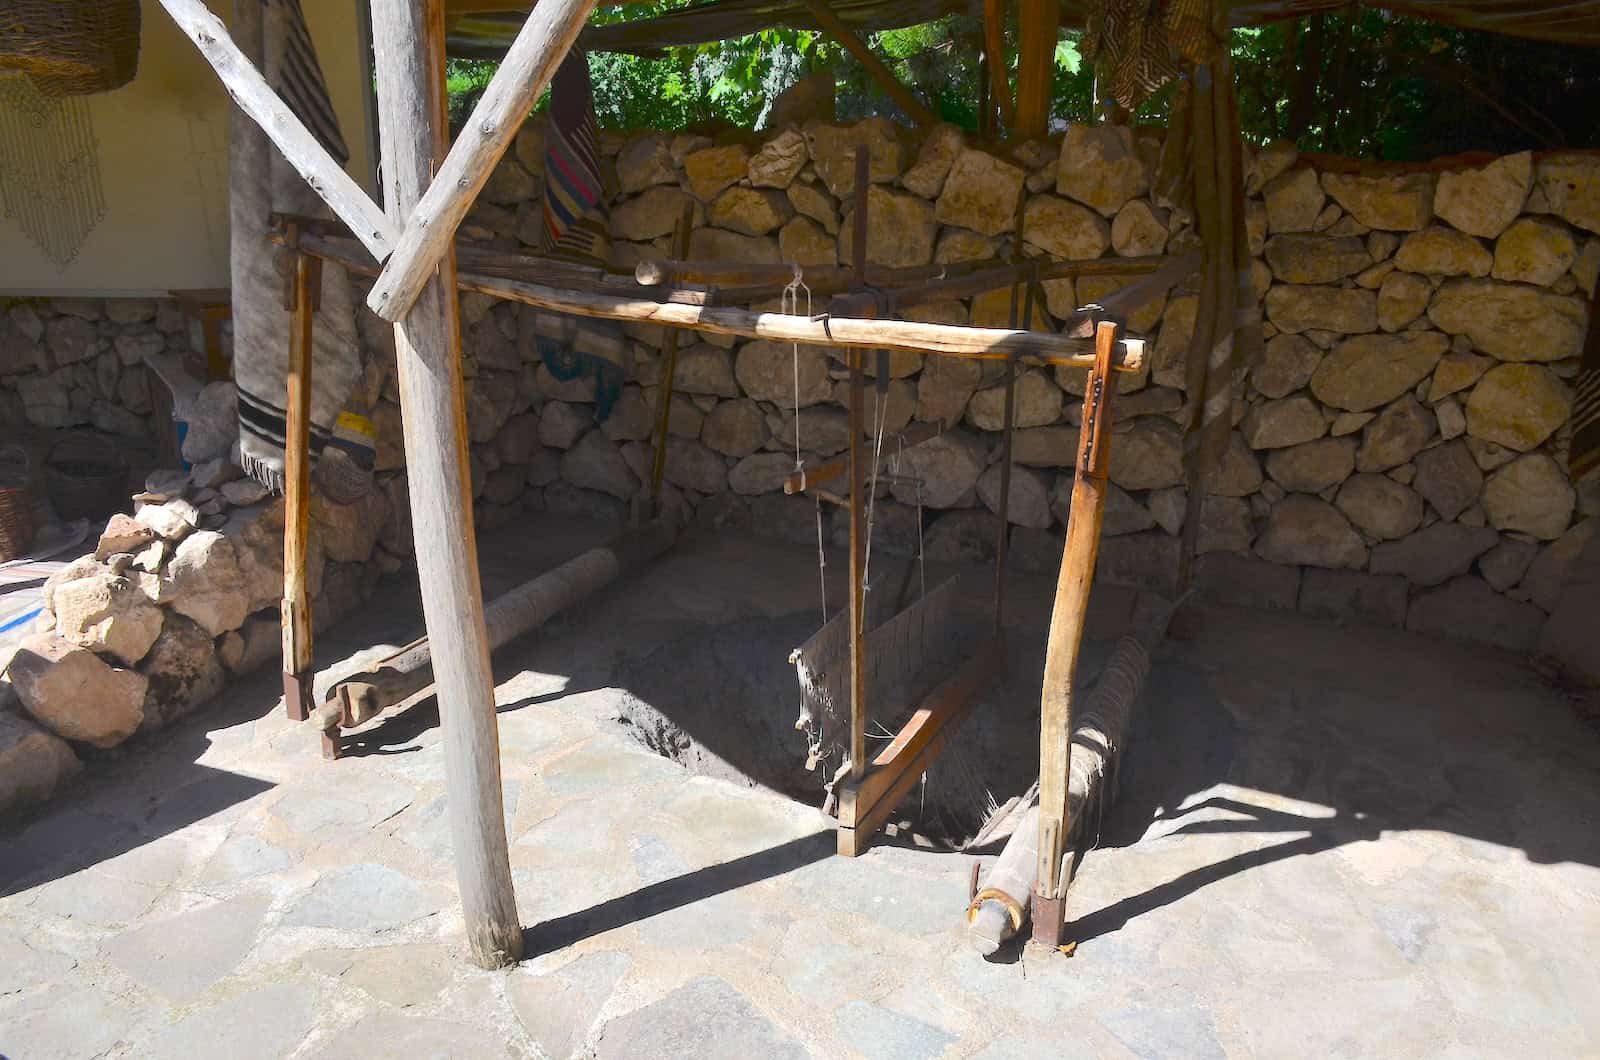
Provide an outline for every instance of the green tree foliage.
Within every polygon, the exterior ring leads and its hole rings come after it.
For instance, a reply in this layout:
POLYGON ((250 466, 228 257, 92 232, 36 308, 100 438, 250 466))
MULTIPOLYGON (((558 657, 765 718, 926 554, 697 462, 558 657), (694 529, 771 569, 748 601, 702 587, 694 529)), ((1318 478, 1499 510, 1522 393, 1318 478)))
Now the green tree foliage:
MULTIPOLYGON (((1600 109, 1592 104, 1600 84, 1600 53, 1468 31, 1366 9, 1351 13, 1325 14, 1236 31, 1233 46, 1243 129, 1255 143, 1287 136, 1306 150, 1397 160, 1419 160, 1467 151, 1507 152, 1528 148, 1600 145, 1600 109)), ((840 120, 882 114, 905 120, 856 60, 823 34, 773 29, 734 40, 668 50, 656 57, 594 52, 589 58, 598 118, 604 127, 675 130, 728 124, 761 128, 773 98, 801 77, 819 69, 833 72, 840 120)), ((869 35, 869 43, 890 69, 946 120, 974 130, 980 126, 982 31, 978 19, 963 15, 869 35)), ((1066 31, 1057 45, 1052 116, 1058 123, 1089 120, 1095 104, 1095 71, 1078 54, 1078 32, 1066 31)), ((452 123, 463 120, 495 69, 492 63, 452 59, 449 69, 452 123)), ((593 22, 641 18, 684 6, 691 0, 660 0, 649 7, 597 8, 593 22)), ((1164 122, 1171 88, 1141 105, 1136 121, 1164 122)), ((1007 28, 1008 79, 1015 83, 1015 25, 1007 28)))

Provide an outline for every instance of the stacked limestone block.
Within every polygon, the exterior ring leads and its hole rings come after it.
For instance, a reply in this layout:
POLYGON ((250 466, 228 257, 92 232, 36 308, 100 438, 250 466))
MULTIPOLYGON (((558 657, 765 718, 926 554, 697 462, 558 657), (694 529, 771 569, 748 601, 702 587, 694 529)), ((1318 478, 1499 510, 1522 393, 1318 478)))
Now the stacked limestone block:
MULTIPOLYGON (((1572 377, 1600 252, 1600 159, 1517 155, 1474 169, 1385 174, 1346 163, 1323 170, 1278 144, 1249 158, 1249 230, 1268 337, 1266 357, 1244 378, 1229 450, 1201 512, 1200 544, 1211 580, 1252 601, 1525 647, 1531 645, 1600 494, 1574 490, 1563 473, 1572 377)), ((854 147, 869 149, 869 261, 889 267, 1009 259, 1014 251, 1057 259, 1178 253, 1198 246, 1190 221, 1150 195, 1159 131, 1072 127, 1058 140, 991 149, 944 125, 923 136, 874 118, 847 127, 815 123, 762 135, 605 134, 602 142, 614 265, 668 255, 671 231, 686 205, 693 211, 692 258, 824 266, 850 261, 854 147)), ((812 502, 782 495, 780 483, 796 462, 834 457, 847 446, 844 366, 832 351, 689 333, 679 353, 667 471, 667 503, 706 521, 815 540, 812 502)), ((661 329, 631 328, 634 373, 612 418, 597 425, 588 383, 558 383, 538 364, 525 309, 483 304, 468 311, 469 372, 475 370, 474 439, 475 482, 489 512, 511 502, 618 519, 647 476, 650 428, 660 385, 661 329)), ((995 551, 1002 402, 999 365, 899 354, 890 359, 882 426, 891 432, 914 420, 942 423, 945 435, 905 455, 901 470, 924 481, 885 488, 875 518, 885 548, 912 546, 921 502, 930 556, 984 560, 995 551)), ((1148 369, 1120 380, 1101 576, 1170 588, 1185 509, 1180 442, 1186 349, 1199 301, 1182 288, 1136 314, 1131 327, 1154 340, 1148 369)), ((1066 516, 1084 373, 1026 365, 1020 372, 1010 518, 1018 563, 1053 563, 1066 516)), ((508 248, 537 246, 542 135, 530 122, 468 219, 470 234, 508 248)), ((1032 326, 1053 329, 1078 305, 1100 298, 1126 279, 1052 280, 1032 326)), ((1005 327, 1009 290, 917 308, 917 319, 1005 327)), ((829 514, 827 533, 842 542, 844 525, 829 514)))
POLYGON ((151 436, 152 382, 144 361, 148 354, 188 350, 184 318, 171 300, 58 298, 0 302, 0 421, 49 428, 91 426, 122 437, 143 438, 151 436))

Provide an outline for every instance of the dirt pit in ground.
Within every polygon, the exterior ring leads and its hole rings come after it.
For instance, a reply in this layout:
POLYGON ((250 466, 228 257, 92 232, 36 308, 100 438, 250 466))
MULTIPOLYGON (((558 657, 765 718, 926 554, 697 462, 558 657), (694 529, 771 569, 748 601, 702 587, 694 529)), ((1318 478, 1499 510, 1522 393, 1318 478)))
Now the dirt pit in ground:
MULTIPOLYGON (((691 627, 646 654, 619 662, 608 683, 624 690, 619 721, 650 749, 700 774, 767 788, 813 806, 823 804, 825 775, 806 771, 807 738, 794 726, 800 710, 799 687, 789 653, 817 631, 815 611, 779 617, 691 627)), ((936 844, 957 848, 978 832, 996 809, 1027 790, 1037 776, 1039 699, 1046 627, 1030 625, 1008 631, 1007 667, 982 692, 931 770, 899 807, 893 820, 899 827, 936 844)), ((1087 674, 1096 672, 1109 651, 1110 642, 1086 642, 1083 659, 1087 674)), ((869 755, 892 738, 897 719, 869 725, 869 755)))

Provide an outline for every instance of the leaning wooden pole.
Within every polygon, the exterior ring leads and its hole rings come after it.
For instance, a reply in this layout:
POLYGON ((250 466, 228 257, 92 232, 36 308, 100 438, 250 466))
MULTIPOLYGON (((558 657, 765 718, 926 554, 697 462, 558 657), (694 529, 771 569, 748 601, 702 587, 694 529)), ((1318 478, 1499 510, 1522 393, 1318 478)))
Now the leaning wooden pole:
MULTIPOLYGON (((398 375, 413 526, 424 613, 432 651, 445 749, 447 795, 453 850, 467 936, 475 962, 490 969, 520 960, 523 948, 505 836, 494 691, 474 537, 454 258, 446 253, 411 309, 395 326, 398 375)), ((395 224, 403 225, 431 180, 435 164, 444 154, 442 0, 371 0, 385 202, 395 224)))
POLYGON ((1115 322, 1102 321, 1096 331, 1096 362, 1088 377, 1068 526, 1048 637, 1042 694, 1040 732, 1040 810, 1038 824, 1037 881, 1033 904, 1034 940, 1053 947, 1059 945, 1064 921, 1066 878, 1064 857, 1071 826, 1068 800, 1074 683, 1099 543, 1106 488, 1115 378, 1110 365, 1120 328, 1115 322))
MULTIPOLYGON (((649 498, 652 517, 658 512, 660 490, 664 475, 667 442, 670 428, 670 417, 680 336, 680 329, 668 328, 664 337, 661 364, 661 375, 657 391, 657 418, 649 498)), ((675 258, 682 259, 687 257, 689 241, 693 225, 694 203, 686 200, 676 227, 673 240, 673 253, 675 258)))
MULTIPOLYGON (((284 593, 281 610, 283 684, 287 717, 293 721, 306 721, 312 704, 312 628, 306 562, 309 535, 310 471, 309 439, 313 334, 313 323, 320 292, 321 261, 298 251, 293 255, 291 293, 291 320, 284 444, 285 464, 284 593)), ((290 230, 291 240, 299 236, 297 230, 290 230)))
MULTIPOLYGON (((866 768, 865 735, 867 713, 865 668, 865 614, 864 555, 867 531, 865 524, 865 459, 863 450, 864 352, 853 347, 849 352, 849 477, 850 481, 849 586, 851 697, 850 775, 853 781, 860 781, 866 768)), ((858 284, 865 283, 868 209, 869 154, 865 145, 857 145, 854 162, 853 262, 858 284)))

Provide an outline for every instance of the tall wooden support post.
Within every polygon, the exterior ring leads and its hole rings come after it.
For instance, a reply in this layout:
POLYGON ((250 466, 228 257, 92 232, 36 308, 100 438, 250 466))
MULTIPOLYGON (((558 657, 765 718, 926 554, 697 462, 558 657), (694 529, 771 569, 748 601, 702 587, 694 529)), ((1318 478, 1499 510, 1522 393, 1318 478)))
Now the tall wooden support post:
MULTIPOLYGON (((446 759, 447 796, 453 851, 468 941, 477 964, 493 968, 521 959, 523 945, 509 864, 504 823, 494 691, 474 537, 454 256, 447 252, 408 313, 395 326, 398 374, 415 543, 426 624, 432 651, 446 759)), ((403 227, 445 153, 442 0, 371 0, 385 204, 394 224, 403 227)))
POLYGON ((1050 626, 1043 682, 1040 740, 1040 797, 1037 890, 1033 897, 1033 940, 1052 947, 1060 945, 1064 922, 1066 888, 1070 882, 1064 857, 1070 830, 1068 797, 1074 682, 1101 531, 1108 468, 1115 380, 1111 367, 1120 327, 1114 322, 1101 322, 1096 329, 1096 360, 1088 378, 1068 527, 1050 626))
MULTIPOLYGON (((659 514, 659 495, 663 478, 678 350, 681 329, 667 327, 661 361, 661 377, 657 393, 658 411, 650 496, 651 517, 659 514)), ((685 203, 674 234, 673 247, 673 259, 681 261, 687 258, 690 235, 693 226, 694 206, 693 201, 685 203)))
MULTIPOLYGON (((866 728, 864 554, 866 545, 865 508, 865 458, 863 442, 864 370, 865 351, 854 347, 849 352, 850 400, 848 421, 849 433, 850 521, 849 554, 851 705, 851 779, 859 781, 864 774, 866 766, 865 732, 866 728)), ((866 145, 857 145, 854 162, 853 267, 857 286, 865 286, 868 230, 869 153, 866 145)))
POLYGON ((1019 0, 1018 64, 1015 133, 1020 138, 1037 138, 1047 135, 1053 93, 1054 55, 1059 32, 1060 6, 1055 0, 1019 0))
POLYGON ((1005 0, 984 0, 983 26, 985 71, 980 71, 980 87, 987 87, 988 105, 981 108, 983 117, 992 121, 997 106, 1001 124, 1009 128, 1015 124, 1016 114, 1008 78, 1004 39, 1006 12, 1005 0))
MULTIPOLYGON (((287 716, 292 721, 306 721, 312 708, 312 664, 313 638, 306 566, 309 528, 310 472, 309 436, 314 313, 318 307, 321 284, 321 261, 294 249, 289 294, 291 320, 284 445, 285 463, 284 593, 281 608, 283 686, 287 716)), ((288 239, 289 247, 297 247, 298 226, 289 226, 288 239)))

